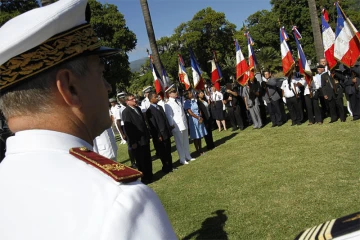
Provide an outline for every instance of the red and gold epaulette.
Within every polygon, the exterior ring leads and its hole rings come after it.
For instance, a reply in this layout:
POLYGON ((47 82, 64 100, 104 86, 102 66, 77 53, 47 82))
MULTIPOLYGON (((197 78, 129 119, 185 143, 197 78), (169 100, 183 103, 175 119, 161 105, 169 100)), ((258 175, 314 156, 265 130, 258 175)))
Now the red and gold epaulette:
POLYGON ((115 180, 119 182, 132 182, 143 176, 142 172, 126 166, 122 164, 117 163, 112 160, 107 158, 84 147, 78 148, 71 148, 69 151, 70 154, 83 161, 93 166, 111 177, 115 180))

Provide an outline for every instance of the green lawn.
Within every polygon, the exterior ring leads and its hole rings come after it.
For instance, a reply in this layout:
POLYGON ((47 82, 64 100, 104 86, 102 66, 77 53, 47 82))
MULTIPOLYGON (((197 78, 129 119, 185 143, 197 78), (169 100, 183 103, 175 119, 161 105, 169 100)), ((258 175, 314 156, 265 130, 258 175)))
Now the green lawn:
MULTIPOLYGON (((232 133, 231 131, 213 132, 217 147, 188 165, 180 166, 178 170, 165 176, 160 172, 161 164, 160 159, 153 161, 154 174, 158 180, 149 185, 159 196, 167 212, 174 229, 180 239, 293 239, 302 230, 335 218, 359 211, 360 203, 360 160, 359 156, 360 148, 360 121, 352 122, 349 117, 345 123, 339 122, 328 124, 329 119, 325 119, 324 124, 310 126, 306 123, 300 126, 290 126, 291 121, 280 127, 272 128, 270 123, 262 129, 254 130, 250 127, 240 132, 232 133)), ((126 145, 119 145, 118 161, 129 165, 126 145)), ((173 142, 173 162, 178 163, 178 156, 173 142)), ((191 143, 191 152, 194 152, 194 147, 191 143)))

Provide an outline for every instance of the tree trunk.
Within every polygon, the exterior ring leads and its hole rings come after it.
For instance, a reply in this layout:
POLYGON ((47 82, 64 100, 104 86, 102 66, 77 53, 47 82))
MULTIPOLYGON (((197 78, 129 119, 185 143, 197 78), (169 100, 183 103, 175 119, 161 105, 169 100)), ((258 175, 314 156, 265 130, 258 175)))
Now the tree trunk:
POLYGON ((57 1, 58 0, 41 0, 41 4, 43 8, 45 6, 51 4, 57 1))
POLYGON ((318 16, 315 0, 308 0, 309 9, 311 21, 312 28, 314 40, 315 49, 318 63, 321 58, 324 58, 324 52, 321 35, 320 26, 318 16))
POLYGON ((154 59, 154 64, 159 73, 160 74, 161 74, 162 68, 162 64, 160 59, 157 45, 155 35, 153 28, 151 17, 149 9, 147 0, 140 0, 140 2, 143 14, 147 32, 149 40, 151 50, 153 59, 154 59))

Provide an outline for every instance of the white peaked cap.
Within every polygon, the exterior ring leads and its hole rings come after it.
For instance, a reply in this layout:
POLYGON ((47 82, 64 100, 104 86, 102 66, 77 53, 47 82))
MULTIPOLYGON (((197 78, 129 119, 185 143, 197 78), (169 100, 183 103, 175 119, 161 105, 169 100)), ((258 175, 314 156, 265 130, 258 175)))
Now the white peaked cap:
POLYGON ((61 0, 45 7, 37 8, 22 14, 6 22, 0 29, 0 65, 4 64, 8 60, 39 45, 48 39, 57 34, 86 23, 85 16, 85 11, 87 3, 87 0, 61 0))
POLYGON ((100 41, 89 23, 90 19, 90 8, 87 9, 87 0, 59 0, 59 1, 44 7, 34 9, 24 13, 6 22, 0 29, 0 73, 1 77, 0 84, 0 90, 7 89, 39 73, 68 60, 80 55, 89 54, 109 55, 119 52, 119 50, 102 47, 100 45, 100 41))

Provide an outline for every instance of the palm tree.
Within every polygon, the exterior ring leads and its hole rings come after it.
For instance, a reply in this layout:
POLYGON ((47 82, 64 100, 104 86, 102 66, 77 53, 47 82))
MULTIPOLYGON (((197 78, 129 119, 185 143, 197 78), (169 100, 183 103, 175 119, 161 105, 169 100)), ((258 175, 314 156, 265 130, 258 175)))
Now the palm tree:
POLYGON ((313 29, 314 42, 317 59, 318 61, 322 58, 324 57, 324 50, 323 48, 321 35, 319 22, 318 18, 318 14, 316 6, 315 0, 308 0, 309 9, 311 21, 312 31, 313 29))
POLYGON ((161 72, 162 66, 161 59, 160 59, 157 45, 155 35, 153 28, 151 17, 149 9, 147 0, 140 0, 141 7, 143 14, 146 27, 149 40, 150 46, 152 53, 152 58, 153 56, 155 66, 158 71, 161 72))
POLYGON ((236 78, 235 79, 236 71, 236 60, 235 56, 227 56, 224 58, 224 62, 222 66, 222 72, 228 76, 228 77, 234 81, 236 78))
POLYGON ((268 70, 273 71, 277 69, 281 68, 282 64, 281 57, 278 51, 271 47, 265 47, 255 52, 258 64, 258 68, 262 70, 260 71, 268 70))

